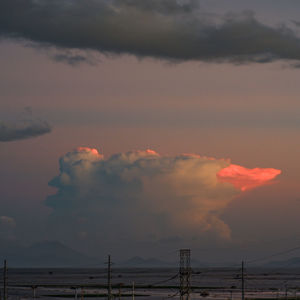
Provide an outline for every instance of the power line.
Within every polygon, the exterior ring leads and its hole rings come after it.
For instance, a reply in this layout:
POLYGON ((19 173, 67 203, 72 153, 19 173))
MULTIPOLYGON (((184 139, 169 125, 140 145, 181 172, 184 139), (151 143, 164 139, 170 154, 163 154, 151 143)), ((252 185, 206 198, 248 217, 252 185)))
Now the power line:
POLYGON ((178 291, 172 295, 165 297, 164 299, 174 298, 175 296, 179 295, 179 291, 178 291))
POLYGON ((300 246, 299 246, 297 247, 296 247, 283 251, 275 253, 274 253, 270 255, 255 259, 248 261, 247 260, 247 264, 255 263, 256 262, 261 261, 274 257, 289 253, 300 249, 300 246))
POLYGON ((179 273, 178 273, 173 276, 165 280, 159 281, 152 284, 150 285, 153 286, 158 285, 169 281, 175 279, 177 276, 178 278, 179 273))

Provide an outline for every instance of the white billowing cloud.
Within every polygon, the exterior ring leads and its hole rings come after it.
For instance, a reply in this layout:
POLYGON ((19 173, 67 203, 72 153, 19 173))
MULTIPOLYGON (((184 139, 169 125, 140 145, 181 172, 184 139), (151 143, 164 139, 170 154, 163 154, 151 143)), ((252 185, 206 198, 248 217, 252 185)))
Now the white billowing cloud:
POLYGON ((106 159, 95 149, 81 147, 74 151, 68 153, 60 159, 60 174, 51 181, 50 185, 58 189, 57 193, 47 198, 47 204, 53 208, 53 217, 63 217, 63 224, 69 223, 70 229, 87 234, 91 231, 97 232, 97 236, 105 235, 138 238, 153 237, 157 239, 163 239, 172 236, 182 236, 191 238, 205 234, 213 234, 226 239, 230 239, 230 228, 224 223, 220 217, 223 211, 227 206, 241 191, 232 181, 221 180, 218 175, 221 170, 225 170, 231 166, 230 160, 208 158, 197 155, 161 156, 152 150, 138 151, 116 154, 106 159))
POLYGON ((106 222, 113 224, 112 228, 136 235, 148 234, 160 237, 167 236, 172 233, 183 234, 190 230, 193 234, 208 231, 213 231, 228 239, 230 232, 228 227, 218 216, 239 191, 230 184, 220 182, 216 176, 219 171, 229 165, 229 161, 209 159, 204 157, 183 155, 175 157, 163 157, 151 150, 123 153, 114 155, 106 160, 94 149, 80 148, 75 151, 68 153, 60 159, 60 174, 49 183, 59 190, 56 194, 48 197, 47 202, 54 210, 54 214, 62 214, 80 218, 85 217, 98 219, 99 227, 105 227, 106 222))

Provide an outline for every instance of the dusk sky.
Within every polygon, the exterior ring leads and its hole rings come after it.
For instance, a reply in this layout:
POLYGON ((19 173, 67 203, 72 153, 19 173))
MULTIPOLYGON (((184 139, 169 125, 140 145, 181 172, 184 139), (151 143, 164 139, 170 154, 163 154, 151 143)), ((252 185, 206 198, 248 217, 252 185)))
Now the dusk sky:
MULTIPOLYGON (((296 0, 59 0, 0 0, 0 240, 9 239, 25 245, 44 240, 58 241, 92 256, 103 257, 109 253, 119 261, 136 255, 166 259, 177 259, 168 255, 181 248, 191 248, 193 257, 210 262, 227 262, 252 259, 300 245, 299 133, 300 129, 300 2, 296 0)), ((290 256, 300 256, 297 251, 290 256)))

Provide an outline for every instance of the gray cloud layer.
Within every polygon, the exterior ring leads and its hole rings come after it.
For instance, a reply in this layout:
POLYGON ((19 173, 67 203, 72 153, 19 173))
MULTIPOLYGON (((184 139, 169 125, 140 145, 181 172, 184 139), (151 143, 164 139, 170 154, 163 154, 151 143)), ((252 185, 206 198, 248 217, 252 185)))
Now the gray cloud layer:
POLYGON ((256 62, 263 63, 281 59, 300 60, 300 39, 289 29, 283 26, 275 28, 260 23, 251 12, 245 12, 239 15, 230 14, 220 17, 203 12, 197 0, 176 1, 172 0, 92 0, 88 1, 82 0, 73 1, 69 0, 0 0, 0 36, 5 37, 24 38, 45 45, 68 49, 94 50, 110 54, 131 54, 141 57, 152 57, 176 61, 195 60, 203 61, 243 63, 256 62))
POLYGON ((16 123, 2 122, 0 120, 0 142, 6 142, 24 139, 35 137, 51 132, 51 126, 45 121, 37 119, 27 119, 16 123))

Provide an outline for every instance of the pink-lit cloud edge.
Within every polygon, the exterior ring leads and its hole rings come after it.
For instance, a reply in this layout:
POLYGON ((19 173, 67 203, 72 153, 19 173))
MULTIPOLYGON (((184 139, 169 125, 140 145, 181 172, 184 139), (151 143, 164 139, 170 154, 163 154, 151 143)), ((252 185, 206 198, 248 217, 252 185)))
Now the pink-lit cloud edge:
MULTIPOLYGON (((230 183, 237 189, 243 192, 266 185, 271 184, 276 177, 282 173, 282 171, 278 169, 272 168, 260 168, 258 167, 250 169, 236 164, 230 164, 229 166, 222 169, 216 174, 217 178, 222 182, 230 183)), ((100 154, 96 148, 82 147, 78 147, 76 151, 89 152, 98 157, 104 158, 102 154, 100 154)), ((156 151, 149 149, 145 150, 145 152, 151 155, 158 156, 160 155, 156 151)), ((187 156, 202 157, 196 154, 184 154, 182 155, 187 156)), ((215 158, 211 157, 204 157, 207 159, 215 160, 215 158)))

